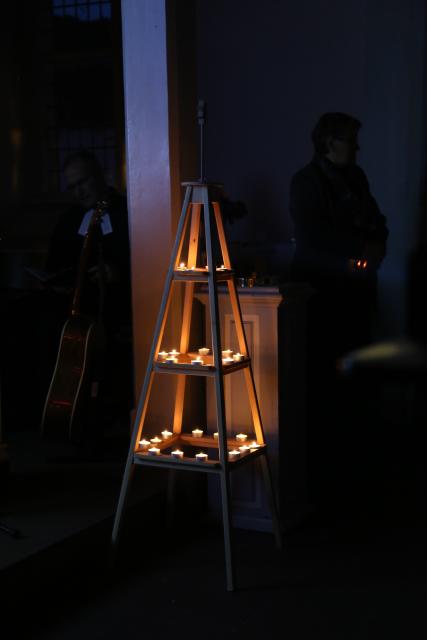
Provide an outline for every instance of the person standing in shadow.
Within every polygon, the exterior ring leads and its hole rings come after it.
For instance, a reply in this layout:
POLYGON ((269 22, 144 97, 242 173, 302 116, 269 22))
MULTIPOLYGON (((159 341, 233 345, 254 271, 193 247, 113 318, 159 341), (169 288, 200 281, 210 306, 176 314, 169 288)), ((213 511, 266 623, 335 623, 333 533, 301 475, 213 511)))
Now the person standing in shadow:
POLYGON ((347 113, 332 112, 321 115, 312 132, 314 155, 311 161, 293 175, 290 185, 290 212, 293 222, 296 245, 291 270, 292 280, 309 283, 313 290, 308 313, 308 404, 309 462, 313 501, 320 507, 335 507, 357 494, 360 480, 360 465, 369 445, 365 438, 368 426, 369 400, 366 389, 350 387, 337 373, 337 363, 344 354, 371 342, 374 316, 377 304, 377 283, 378 271, 385 256, 388 233, 387 222, 370 190, 367 177, 356 161, 359 148, 358 135, 362 122, 347 113))

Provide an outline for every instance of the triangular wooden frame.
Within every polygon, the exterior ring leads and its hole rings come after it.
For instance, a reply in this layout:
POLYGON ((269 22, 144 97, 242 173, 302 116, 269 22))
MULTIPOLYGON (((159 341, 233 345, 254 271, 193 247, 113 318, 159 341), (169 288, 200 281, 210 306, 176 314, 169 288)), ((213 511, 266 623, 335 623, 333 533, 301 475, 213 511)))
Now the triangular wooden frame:
POLYGON ((112 539, 113 551, 117 545, 121 522, 134 465, 156 466, 173 470, 189 470, 213 473, 220 476, 226 567, 227 589, 233 591, 235 582, 231 535, 231 505, 229 473, 240 465, 259 459, 270 504, 274 535, 279 549, 282 541, 276 498, 273 486, 259 407, 239 302, 220 209, 221 186, 202 182, 187 182, 184 200, 155 329, 145 377, 136 412, 132 436, 113 528, 112 539), (155 373, 168 373, 179 374, 176 392, 172 434, 159 444, 160 455, 151 455, 140 443, 155 373), (238 447, 242 443, 233 438, 227 438, 224 396, 223 376, 243 369, 256 439, 250 450, 234 459, 230 459, 229 449, 238 447), (216 396, 217 437, 207 436, 195 439, 192 434, 182 434, 182 425, 186 380, 187 375, 213 376, 216 396), (212 345, 212 355, 204 357, 203 365, 191 364, 194 354, 188 354, 194 286, 198 282, 204 282, 208 284, 212 345), (184 281, 185 290, 178 362, 166 362, 159 354, 171 299, 173 281, 184 281), (223 362, 221 343, 217 288, 219 282, 226 282, 237 332, 237 337, 241 358, 231 362, 223 362), (201 463, 195 459, 187 458, 177 459, 163 451, 179 444, 206 447, 218 450, 218 459, 201 463), (204 225, 207 265, 197 266, 202 210, 204 225), (222 256, 222 264, 219 268, 214 264, 213 241, 216 233, 222 256), (179 267, 187 232, 188 236, 187 265, 179 267))

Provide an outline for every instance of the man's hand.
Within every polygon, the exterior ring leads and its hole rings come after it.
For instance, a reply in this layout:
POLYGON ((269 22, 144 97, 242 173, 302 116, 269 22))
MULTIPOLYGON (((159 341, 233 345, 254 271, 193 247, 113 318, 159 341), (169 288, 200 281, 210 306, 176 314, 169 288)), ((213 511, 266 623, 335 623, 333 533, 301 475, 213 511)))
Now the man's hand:
POLYGON ((383 243, 373 241, 369 241, 365 246, 363 257, 368 262, 368 266, 370 270, 375 270, 379 268, 385 256, 385 248, 383 243))

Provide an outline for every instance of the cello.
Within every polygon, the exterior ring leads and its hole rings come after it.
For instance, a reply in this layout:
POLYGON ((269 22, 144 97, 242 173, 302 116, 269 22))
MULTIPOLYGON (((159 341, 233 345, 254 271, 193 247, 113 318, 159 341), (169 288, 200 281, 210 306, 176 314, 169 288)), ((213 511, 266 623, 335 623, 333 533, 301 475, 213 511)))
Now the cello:
POLYGON ((99 247, 98 264, 99 310, 96 318, 81 312, 81 299, 90 257, 93 249, 95 233, 107 206, 106 201, 99 201, 92 214, 83 242, 69 316, 62 329, 57 357, 43 411, 41 423, 41 432, 43 437, 51 437, 57 439, 67 439, 77 442, 81 440, 85 420, 90 403, 96 399, 102 370, 102 356, 105 346, 105 337, 102 319, 102 311, 105 281, 101 245, 99 247))

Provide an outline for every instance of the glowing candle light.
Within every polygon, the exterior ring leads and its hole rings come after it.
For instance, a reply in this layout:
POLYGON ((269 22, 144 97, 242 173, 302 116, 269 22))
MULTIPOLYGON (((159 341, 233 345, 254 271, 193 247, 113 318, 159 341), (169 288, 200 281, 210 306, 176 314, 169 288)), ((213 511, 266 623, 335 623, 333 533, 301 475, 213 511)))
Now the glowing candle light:
POLYGON ((181 271, 187 270, 186 264, 183 262, 181 262, 177 268, 177 270, 183 270, 181 271))
POLYGON ((168 354, 168 352, 164 351, 162 351, 158 353, 158 359, 163 360, 165 360, 167 358, 168 354))
POLYGON ((256 441, 252 441, 249 445, 251 451, 255 451, 260 448, 261 444, 260 446, 256 441))
POLYGON ((237 362, 243 360, 244 356, 244 355, 240 353, 237 353, 233 354, 233 360, 237 362))
POLYGON ((203 435, 203 430, 196 428, 192 431, 193 438, 194 437, 202 437, 203 435))
POLYGON ((207 461, 208 457, 209 456, 205 453, 199 452, 201 453, 196 454, 195 457, 198 462, 202 462, 203 463, 207 461))
POLYGON ((191 360, 191 364, 194 365, 203 365, 204 363, 203 358, 202 360, 201 356, 197 356, 196 358, 191 360))
POLYGON ((155 445, 160 443, 161 441, 162 443, 162 439, 157 436, 156 436, 151 439, 150 440, 151 444, 155 445))
POLYGON ((222 357, 225 358, 231 358, 231 357, 233 354, 233 350, 227 349, 222 351, 222 357))
POLYGON ((169 438, 173 435, 173 433, 167 430, 165 430, 161 432, 161 433, 163 440, 165 440, 169 438))
POLYGON ((169 364, 177 364, 178 362, 178 358, 176 356, 172 356, 170 355, 166 358, 165 362, 169 364))
POLYGON ((169 355, 173 357, 175 357, 181 354, 179 353, 181 352, 179 352, 174 349, 173 350, 169 352, 169 355))
POLYGON ((198 352, 201 356, 205 356, 209 354, 210 350, 209 348, 205 347, 204 348, 200 348, 199 347, 198 352))
POLYGON ((229 451, 229 460, 234 460, 240 457, 241 453, 239 450, 236 449, 234 450, 229 451))
POLYGON ((148 449, 150 445, 150 441, 145 439, 143 439, 139 441, 139 446, 142 450, 146 450, 148 449))
POLYGON ((218 432, 214 432, 213 437, 216 439, 218 439, 218 434, 219 436, 218 432))
POLYGON ((223 359, 222 357, 222 362, 224 365, 228 365, 234 362, 234 361, 232 357, 224 357, 223 359))
POLYGON ((176 459, 182 459, 184 454, 183 455, 183 451, 176 449, 171 452, 172 457, 176 459))
POLYGON ((154 447, 154 446, 148 449, 148 454, 151 455, 160 455, 160 449, 158 447, 154 447))
POLYGON ((217 267, 217 270, 220 271, 225 271, 226 269, 225 265, 223 264, 219 267, 217 267))
POLYGON ((250 446, 248 445, 243 445, 239 447, 239 451, 243 454, 245 454, 249 452, 250 450, 250 446))
POLYGON ((235 436, 235 437, 237 441, 243 442, 247 440, 247 435, 243 433, 240 433, 235 436))

